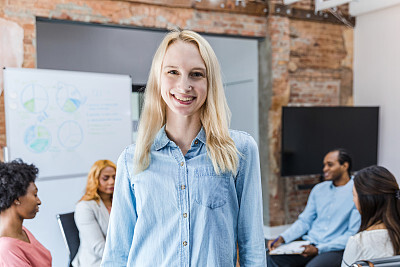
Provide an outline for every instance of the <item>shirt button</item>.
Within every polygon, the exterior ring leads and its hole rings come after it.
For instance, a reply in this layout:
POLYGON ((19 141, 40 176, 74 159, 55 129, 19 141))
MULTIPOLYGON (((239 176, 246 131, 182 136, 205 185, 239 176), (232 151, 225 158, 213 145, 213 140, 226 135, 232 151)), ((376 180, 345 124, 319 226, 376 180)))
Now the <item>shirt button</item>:
POLYGON ((196 141, 193 143, 197 145, 198 144, 198 140, 194 140, 196 141))
POLYGON ((187 242, 185 240, 183 243, 183 246, 186 246, 187 244, 187 242))
POLYGON ((183 217, 186 218, 187 218, 187 213, 183 213, 183 217))
POLYGON ((182 162, 181 161, 180 166, 183 166, 184 164, 184 162, 182 162))
POLYGON ((184 190, 186 188, 185 185, 181 185, 181 189, 184 190))

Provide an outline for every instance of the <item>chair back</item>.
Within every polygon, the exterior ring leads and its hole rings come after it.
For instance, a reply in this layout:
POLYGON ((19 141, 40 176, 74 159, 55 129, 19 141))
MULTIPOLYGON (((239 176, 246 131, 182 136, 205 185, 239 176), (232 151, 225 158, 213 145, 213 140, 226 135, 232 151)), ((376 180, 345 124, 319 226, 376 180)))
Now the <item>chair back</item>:
POLYGON ((396 255, 398 256, 393 256, 382 258, 373 259, 367 260, 360 260, 356 262, 351 265, 353 267, 364 267, 362 266, 371 267, 399 267, 400 265, 400 255, 396 255))
POLYGON ((64 239, 64 241, 69 253, 69 266, 71 267, 72 266, 72 262, 76 255, 78 251, 79 245, 80 245, 79 232, 74 219, 74 212, 69 212, 71 213, 58 214, 57 217, 58 222, 64 239))

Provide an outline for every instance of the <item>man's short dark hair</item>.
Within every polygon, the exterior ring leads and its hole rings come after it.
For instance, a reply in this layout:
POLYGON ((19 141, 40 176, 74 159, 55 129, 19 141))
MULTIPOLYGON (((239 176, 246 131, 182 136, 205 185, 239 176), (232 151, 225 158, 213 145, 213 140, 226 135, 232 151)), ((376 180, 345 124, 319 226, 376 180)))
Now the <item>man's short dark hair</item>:
POLYGON ((338 152, 338 160, 340 164, 341 165, 342 165, 346 162, 348 163, 348 167, 347 171, 350 177, 351 173, 352 165, 352 159, 349 153, 346 149, 342 148, 337 148, 330 151, 328 152, 338 152))
POLYGON ((38 173, 38 169, 32 164, 28 164, 23 162, 23 161, 19 159, 8 163, 0 162, 0 212, 4 211, 10 207, 14 201, 20 197, 25 195, 29 186, 31 182, 34 182, 38 173))

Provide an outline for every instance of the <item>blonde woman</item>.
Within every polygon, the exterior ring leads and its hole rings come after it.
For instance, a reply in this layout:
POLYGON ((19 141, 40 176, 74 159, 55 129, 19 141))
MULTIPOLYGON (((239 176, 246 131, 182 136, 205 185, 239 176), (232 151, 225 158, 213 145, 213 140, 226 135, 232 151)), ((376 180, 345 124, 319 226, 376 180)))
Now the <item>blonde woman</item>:
POLYGON ((77 227, 79 231, 80 241, 80 246, 76 256, 71 264, 74 266, 90 266, 92 267, 100 265, 103 254, 109 219, 109 214, 111 210, 116 171, 116 167, 114 163, 108 160, 98 160, 92 166, 88 175, 87 184, 85 193, 76 207, 74 216, 77 227))
POLYGON ((205 39, 195 32, 185 30, 169 32, 163 40, 154 56, 145 94, 145 101, 136 144, 129 146, 121 155, 118 162, 116 187, 102 266, 235 266, 237 257, 236 247, 238 246, 241 266, 265 266, 265 248, 262 227, 262 202, 258 150, 254 139, 246 133, 228 130, 229 112, 224 93, 218 61, 210 45, 205 39))

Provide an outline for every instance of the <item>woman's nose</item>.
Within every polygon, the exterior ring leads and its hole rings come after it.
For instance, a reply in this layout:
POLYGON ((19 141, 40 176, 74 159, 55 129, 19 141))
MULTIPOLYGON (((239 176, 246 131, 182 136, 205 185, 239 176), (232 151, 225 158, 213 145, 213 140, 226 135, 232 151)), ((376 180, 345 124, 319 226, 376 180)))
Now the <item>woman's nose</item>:
POLYGON ((190 91, 192 88, 190 84, 190 80, 186 77, 185 78, 182 74, 180 81, 180 89, 184 91, 190 91))

